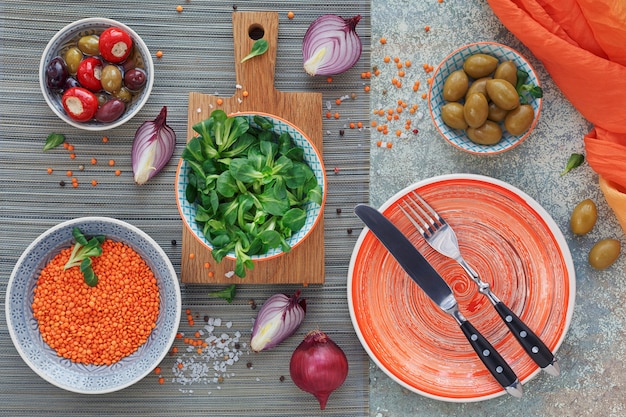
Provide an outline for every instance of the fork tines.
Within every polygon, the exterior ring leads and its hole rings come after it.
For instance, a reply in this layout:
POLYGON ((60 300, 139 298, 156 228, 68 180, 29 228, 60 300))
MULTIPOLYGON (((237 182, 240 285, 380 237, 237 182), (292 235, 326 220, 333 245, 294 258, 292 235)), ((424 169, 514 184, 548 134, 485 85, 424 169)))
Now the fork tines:
POLYGON ((411 191, 401 203, 404 203, 404 209, 400 203, 398 207, 418 230, 424 235, 432 233, 446 224, 445 220, 439 216, 437 212, 418 194, 414 191, 411 191))

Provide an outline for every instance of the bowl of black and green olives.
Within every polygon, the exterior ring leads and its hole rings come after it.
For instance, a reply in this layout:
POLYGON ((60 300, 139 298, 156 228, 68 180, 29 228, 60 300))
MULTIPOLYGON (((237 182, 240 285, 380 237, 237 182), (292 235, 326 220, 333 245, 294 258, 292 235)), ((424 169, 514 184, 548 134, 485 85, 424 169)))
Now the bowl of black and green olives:
POLYGON ((521 54, 508 46, 493 42, 476 42, 459 48, 447 56, 435 70, 429 93, 429 108, 435 127, 448 142, 457 148, 470 153, 487 155, 500 153, 511 149, 523 142, 529 135, 537 123, 541 109, 543 93, 535 70, 521 54))
POLYGON ((137 114, 150 97, 154 79, 154 66, 150 52, 140 36, 128 26, 114 20, 105 18, 86 18, 69 24, 57 32, 48 43, 43 53, 39 70, 40 87, 46 102, 55 114, 70 125, 84 130, 101 131, 112 129, 125 123, 137 114))

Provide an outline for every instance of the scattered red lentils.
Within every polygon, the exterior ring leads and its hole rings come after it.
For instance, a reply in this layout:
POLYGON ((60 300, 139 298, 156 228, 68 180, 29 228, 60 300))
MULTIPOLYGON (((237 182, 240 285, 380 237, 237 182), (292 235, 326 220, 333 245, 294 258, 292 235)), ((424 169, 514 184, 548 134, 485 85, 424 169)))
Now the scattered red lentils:
POLYGON ((109 140, 110 139, 106 136, 103 136, 102 141, 103 143, 107 143, 109 140))
POLYGON ((219 98, 216 100, 216 104, 219 106, 221 106, 223 103, 223 99, 219 98))
POLYGON ((120 171, 119 169, 115 171, 115 175, 118 176, 122 175, 121 174, 121 169, 120 171))
POLYGON ((160 50, 158 50, 155 55, 156 55, 157 58, 162 58, 163 54, 164 53, 160 50))
POLYGON ((287 14, 288 19, 290 19, 290 20, 294 18, 295 16, 294 12, 290 11, 287 14))
POLYGON ((424 30, 427 32, 431 31, 430 30, 430 25, 429 27, 428 25, 424 27, 424 30))
POLYGON ((68 177, 71 177, 73 174, 71 170, 69 170, 66 172, 66 176, 68 177))
POLYGON ((191 253, 188 255, 189 259, 193 259, 195 258, 195 254, 193 253, 191 253))
POLYGON ((326 83, 332 83, 333 79, 332 77, 327 77, 326 81, 328 82, 326 83))
POLYGON ((176 8, 176 10, 179 14, 180 13, 183 11, 183 7, 180 5, 179 4, 176 8))
POLYGON ((108 164, 109 166, 113 166, 115 165, 115 161, 112 159, 110 160, 109 160, 108 164))
POLYGON ((47 172, 48 174, 52 174, 53 173, 53 169, 51 168, 47 168, 47 172))
POLYGON ((242 94, 243 97, 247 97, 249 96, 249 92, 247 91, 243 91, 242 94))
POLYGON ((385 44, 387 43, 387 39, 385 37, 381 37, 380 39, 380 43, 384 45, 385 44))
POLYGON ((97 182, 95 179, 91 181, 91 185, 95 187, 96 185, 97 187, 97 182))

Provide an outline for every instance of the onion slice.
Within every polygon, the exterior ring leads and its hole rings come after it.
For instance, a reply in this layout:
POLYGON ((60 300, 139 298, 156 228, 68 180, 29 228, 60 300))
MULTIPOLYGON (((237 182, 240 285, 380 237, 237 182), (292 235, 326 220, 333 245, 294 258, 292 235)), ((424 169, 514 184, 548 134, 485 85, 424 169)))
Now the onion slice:
POLYGON ((362 51, 362 43, 356 31, 356 26, 361 18, 360 14, 348 19, 332 14, 326 14, 317 18, 309 27, 303 38, 303 59, 305 71, 310 75, 318 75, 327 76, 340 74, 353 67, 360 58, 362 51))
POLYGON ((176 141, 176 137, 175 132, 166 124, 167 108, 165 105, 155 120, 144 122, 136 131, 133 143, 131 156, 134 179, 137 184, 142 185, 157 174, 168 163, 174 152, 176 141))
POLYGON ((269 349, 274 347, 294 333, 298 328, 304 319, 306 311, 306 300, 300 298, 300 290, 297 290, 294 295, 290 297, 284 294, 275 294, 266 300, 260 310, 254 323, 250 345, 251 349, 256 352, 269 349))

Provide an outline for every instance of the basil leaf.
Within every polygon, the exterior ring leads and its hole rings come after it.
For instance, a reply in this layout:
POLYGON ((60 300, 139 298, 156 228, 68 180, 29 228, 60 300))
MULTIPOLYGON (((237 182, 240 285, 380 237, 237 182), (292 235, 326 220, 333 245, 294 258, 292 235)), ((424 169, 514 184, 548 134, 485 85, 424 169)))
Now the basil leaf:
POLYGON ((269 45, 268 41, 264 39, 257 39, 253 44, 250 53, 246 56, 240 61, 242 63, 253 57, 261 55, 268 51, 269 45))
POLYGON ((45 144, 42 151, 46 151, 55 148, 65 142, 65 136, 62 134, 56 133, 53 133, 49 134, 46 140, 45 144))
POLYGON ((585 160, 584 155, 576 153, 572 153, 569 158, 565 168, 561 173, 560 176, 564 175, 573 169, 574 169, 580 166, 584 161, 585 160))

